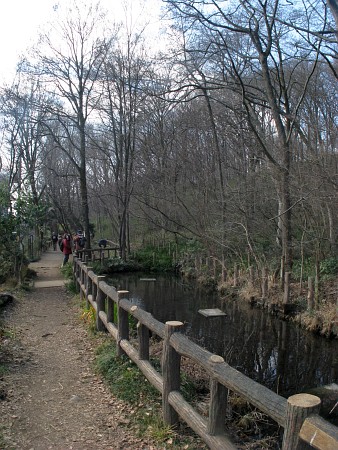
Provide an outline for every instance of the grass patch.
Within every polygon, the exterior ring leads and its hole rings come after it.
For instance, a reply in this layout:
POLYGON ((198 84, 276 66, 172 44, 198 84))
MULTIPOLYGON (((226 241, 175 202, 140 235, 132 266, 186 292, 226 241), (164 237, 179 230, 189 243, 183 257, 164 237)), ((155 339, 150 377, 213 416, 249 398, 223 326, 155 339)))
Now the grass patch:
POLYGON ((72 263, 68 262, 60 268, 61 272, 64 277, 64 278, 68 279, 72 279, 73 275, 73 267, 72 263))
POLYGON ((89 308, 86 308, 84 304, 82 307, 82 312, 80 317, 81 319, 86 325, 91 333, 96 333, 96 313, 92 305, 89 305, 89 308))
POLYGON ((99 373, 107 382, 113 394, 131 406, 131 418, 133 422, 132 427, 140 438, 145 437, 150 438, 160 444, 169 444, 171 449, 193 448, 198 449, 206 448, 205 444, 200 441, 198 437, 192 435, 190 430, 185 429, 185 435, 178 434, 178 430, 174 430, 163 422, 162 417, 161 404, 162 406, 161 394, 151 385, 138 368, 127 356, 116 357, 116 346, 114 342, 105 342, 96 350, 96 369, 99 373), (193 442, 194 447, 191 447, 193 442))
POLYGON ((74 280, 70 280, 66 282, 65 285, 66 288, 69 293, 75 295, 73 294, 77 294, 77 290, 76 283, 75 284, 74 280))
POLYGON ((126 357, 121 357, 117 358, 116 353, 116 347, 114 342, 108 342, 99 347, 97 351, 96 367, 99 373, 107 380, 112 391, 121 399, 133 405, 137 404, 141 398, 145 397, 149 398, 150 403, 161 399, 160 395, 157 391, 144 377, 135 364, 134 364, 126 357))
POLYGON ((65 284, 67 291, 72 294, 76 294, 77 293, 77 289, 76 284, 73 278, 73 267, 72 263, 68 262, 63 266, 61 268, 61 273, 66 280, 67 280, 65 284))

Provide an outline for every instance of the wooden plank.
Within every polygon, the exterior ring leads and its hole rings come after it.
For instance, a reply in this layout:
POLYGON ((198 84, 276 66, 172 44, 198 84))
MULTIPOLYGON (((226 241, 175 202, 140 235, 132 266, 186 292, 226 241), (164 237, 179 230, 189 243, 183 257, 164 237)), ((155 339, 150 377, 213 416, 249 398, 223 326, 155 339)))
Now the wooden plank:
POLYGON ((101 280, 100 285, 100 289, 115 302, 119 301, 118 300, 118 294, 116 288, 107 284, 106 282, 102 282, 101 280))
POLYGON ((163 339, 164 338, 165 326, 164 324, 153 317, 152 314, 138 307, 132 311, 133 305, 129 300, 125 299, 120 299, 119 306, 129 312, 138 320, 150 330, 157 335, 163 339))
POLYGON ((178 321, 167 321, 165 325, 165 337, 163 342, 162 363, 163 388, 162 403, 162 411, 164 422, 170 426, 175 426, 179 423, 177 411, 169 404, 168 398, 170 392, 180 389, 180 372, 181 356, 170 344, 170 336, 179 332, 183 328, 183 323, 178 321))
POLYGON ((169 402, 175 409, 182 418, 203 440, 207 444, 211 450, 236 450, 237 448, 226 435, 222 435, 212 436, 207 433, 207 423, 206 419, 199 415, 196 411, 184 398, 178 391, 172 391, 169 395, 169 402))
POLYGON ((226 313, 217 308, 212 308, 214 309, 202 309, 198 310, 198 313, 206 317, 213 317, 226 316, 226 313))
POLYGON ((145 326, 140 322, 138 322, 137 327, 138 336, 139 352, 139 358, 142 360, 149 360, 149 331, 147 327, 145 326))
POLYGON ((129 292, 129 291, 124 290, 122 291, 117 291, 118 295, 117 312, 118 322, 117 326, 118 330, 117 353, 118 356, 122 356, 124 353, 123 349, 121 348, 119 344, 120 340, 124 339, 129 340, 129 327, 128 312, 122 308, 120 306, 120 299, 124 298, 124 297, 128 296, 129 292))
POLYGON ((300 431, 300 438, 304 441, 311 445, 313 448, 321 450, 338 450, 338 428, 317 415, 313 415, 305 419, 300 431))

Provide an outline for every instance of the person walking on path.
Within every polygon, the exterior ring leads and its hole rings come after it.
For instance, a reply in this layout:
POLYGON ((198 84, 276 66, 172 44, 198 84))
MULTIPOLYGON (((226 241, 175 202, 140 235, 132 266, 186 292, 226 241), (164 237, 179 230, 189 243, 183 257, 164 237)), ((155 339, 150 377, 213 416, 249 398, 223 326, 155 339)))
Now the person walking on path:
POLYGON ((72 254, 72 247, 71 238, 70 234, 65 234, 63 239, 61 243, 61 250, 63 253, 64 257, 62 267, 67 263, 69 259, 69 255, 72 254))
POLYGON ((86 239, 82 231, 80 230, 79 229, 73 238, 74 248, 75 255, 78 256, 78 251, 83 250, 85 246, 86 239))
POLYGON ((58 241, 58 237, 56 233, 54 231, 52 234, 52 239, 51 237, 53 248, 53 250, 56 251, 58 241))

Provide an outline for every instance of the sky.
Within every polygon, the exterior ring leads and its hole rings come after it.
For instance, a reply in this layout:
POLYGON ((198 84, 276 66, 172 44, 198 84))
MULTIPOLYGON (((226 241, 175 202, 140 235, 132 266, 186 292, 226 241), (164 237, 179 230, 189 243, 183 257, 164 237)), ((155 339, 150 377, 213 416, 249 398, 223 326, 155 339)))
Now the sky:
POLYGON ((50 16, 53 11, 53 4, 55 4, 55 0, 4 0, 1 2, 0 15, 0 79, 7 79, 14 76, 16 65, 20 54, 24 53, 27 48, 33 44, 37 37, 39 28, 50 16))
MULTIPOLYGON (((9 83, 14 79, 16 66, 20 56, 26 53, 28 48, 32 46, 38 38, 39 32, 48 21, 53 20, 53 15, 57 15, 57 4, 65 3, 70 4, 72 0, 2 0, 0 10, 0 83, 6 82, 9 83)), ((161 0, 144 0, 146 8, 142 10, 142 15, 146 19, 153 15, 153 21, 157 21, 161 0)), ((115 17, 124 15, 122 5, 125 0, 100 0, 103 6, 112 10, 115 17)), ((140 0, 126 0, 131 2, 133 10, 137 11, 140 0)), ((83 0, 78 0, 79 4, 83 0)))

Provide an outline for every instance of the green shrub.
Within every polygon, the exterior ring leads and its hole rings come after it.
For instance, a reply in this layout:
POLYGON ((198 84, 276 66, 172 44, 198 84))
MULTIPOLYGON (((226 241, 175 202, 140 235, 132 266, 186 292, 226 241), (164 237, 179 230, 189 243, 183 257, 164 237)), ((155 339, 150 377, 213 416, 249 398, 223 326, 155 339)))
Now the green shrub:
MULTIPOLYGON (((321 277, 325 278, 337 276, 338 272, 338 258, 331 257, 323 260, 319 264, 319 270, 321 277)), ((315 267, 316 266, 314 258, 308 258, 303 261, 303 268, 302 279, 306 280, 310 277, 314 277, 316 272, 315 267)), ((294 260, 292 270, 293 277, 296 279, 299 279, 301 274, 301 264, 302 264, 301 260, 294 260)))
POLYGON ((71 262, 69 262, 64 265, 64 266, 61 267, 61 272, 64 277, 64 278, 68 279, 72 279, 73 277, 73 266, 71 262))
POLYGON ((136 252, 133 257, 134 262, 142 268, 142 270, 149 271, 163 272, 168 271, 174 271, 175 267, 172 256, 168 249, 169 248, 159 248, 149 245, 141 249, 136 252))
POLYGON ((309 276, 314 277, 315 273, 315 263, 313 259, 312 258, 308 258, 303 261, 303 269, 302 266, 302 261, 300 260, 295 260, 293 261, 292 272, 293 278, 297 280, 300 279, 301 273, 301 269, 302 271, 302 280, 307 280, 309 276))
POLYGON ((338 273, 338 258, 331 257, 320 262, 320 274, 323 276, 336 276, 338 273))

